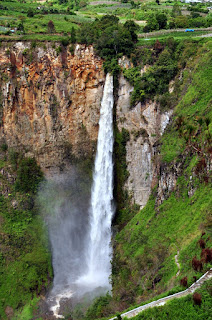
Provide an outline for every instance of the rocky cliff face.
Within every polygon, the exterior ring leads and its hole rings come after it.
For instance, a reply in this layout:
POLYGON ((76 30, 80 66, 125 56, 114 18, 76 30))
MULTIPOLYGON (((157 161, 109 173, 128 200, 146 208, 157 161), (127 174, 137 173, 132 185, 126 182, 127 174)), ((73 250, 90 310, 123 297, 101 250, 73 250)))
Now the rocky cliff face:
POLYGON ((71 157, 83 158, 90 157, 94 154, 98 131, 99 113, 103 89, 104 77, 101 59, 94 55, 93 47, 76 46, 73 56, 67 48, 59 45, 46 44, 32 49, 30 43, 17 42, 11 44, 5 43, 0 47, 1 86, 2 90, 1 101, 2 108, 1 135, 1 142, 6 142, 9 148, 14 148, 22 151, 28 156, 35 156, 45 173, 61 170, 70 163, 71 157))
MULTIPOLYGON (((88 47, 77 45, 73 56, 67 48, 59 45, 47 44, 33 48, 30 42, 18 42, 16 43, 3 43, 0 49, 0 65, 2 94, 0 98, 2 107, 1 114, 1 143, 7 143, 8 147, 24 152, 26 156, 34 156, 46 174, 59 171, 70 164, 73 158, 85 158, 94 156, 98 130, 99 114, 105 78, 102 66, 102 60, 94 54, 92 46, 88 47)), ((146 203, 153 187, 157 181, 158 165, 156 148, 158 139, 164 130, 170 118, 171 112, 161 113, 159 105, 152 101, 148 101, 144 104, 139 103, 134 107, 130 108, 130 94, 133 89, 121 74, 119 81, 117 108, 117 123, 119 130, 125 127, 130 133, 130 140, 127 144, 127 167, 129 175, 125 186, 134 202, 143 207, 146 203)), ((121 66, 127 68, 130 64, 128 60, 124 58, 120 62, 121 66)))
POLYGON ((157 178, 159 171, 157 148, 157 142, 169 121, 172 111, 161 113, 159 105, 152 101, 147 101, 143 104, 139 103, 131 109, 130 104, 130 93, 133 89, 123 76, 121 74, 119 81, 119 86, 117 108, 117 124, 120 131, 123 128, 127 129, 130 134, 130 139, 127 143, 126 150, 127 169, 129 173, 129 176, 126 182, 125 186, 131 197, 133 203, 139 204, 141 208, 145 206, 149 198, 152 188, 157 182, 157 178))

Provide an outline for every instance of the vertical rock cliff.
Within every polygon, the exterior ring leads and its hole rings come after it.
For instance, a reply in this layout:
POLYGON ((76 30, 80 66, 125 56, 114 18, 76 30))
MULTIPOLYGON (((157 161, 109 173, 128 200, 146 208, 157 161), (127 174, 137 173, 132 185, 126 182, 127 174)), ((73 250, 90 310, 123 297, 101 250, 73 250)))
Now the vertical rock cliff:
MULTIPOLYGON (((92 46, 86 47, 82 45, 76 45, 74 55, 70 52, 68 47, 51 43, 40 44, 35 47, 29 42, 5 43, 0 47, 0 65, 2 93, 0 97, 1 107, 1 143, 7 143, 9 148, 13 148, 22 152, 27 156, 34 156, 46 174, 60 171, 69 165, 74 158, 83 159, 90 158, 94 155, 98 131, 99 112, 103 91, 105 76, 102 66, 103 61, 95 55, 92 46)), ((117 126, 119 130, 125 129, 129 131, 131 137, 126 146, 126 158, 129 175, 125 187, 131 197, 132 201, 144 207, 155 183, 158 169, 156 148, 158 140, 170 119, 171 111, 161 114, 159 105, 152 101, 147 101, 143 104, 139 103, 131 109, 130 102, 130 94, 133 89, 122 74, 119 78, 118 96, 116 111, 117 126)), ((129 67, 129 61, 124 57, 120 62, 121 67, 129 67)))
POLYGON ((1 86, 2 90, 1 101, 1 141, 7 143, 8 147, 17 149, 29 156, 35 156, 45 173, 61 170, 70 163, 70 157, 82 158, 91 157, 95 151, 98 129, 99 113, 104 81, 104 75, 101 59, 95 55, 92 46, 88 47, 77 45, 73 56, 69 51, 68 48, 58 44, 45 43, 33 48, 30 42, 18 42, 16 43, 3 43, 0 50, 1 86))
POLYGON ((160 106, 154 101, 147 101, 144 103, 139 103, 133 107, 130 106, 130 93, 132 92, 133 88, 121 74, 119 81, 119 85, 117 107, 117 125, 120 132, 123 128, 129 131, 130 138, 126 146, 126 154, 127 168, 129 175, 125 184, 125 187, 131 197, 132 202, 139 204, 142 209, 146 204, 150 195, 152 187, 157 183, 158 166, 157 142, 169 121, 172 112, 171 110, 164 113, 160 112, 160 106))

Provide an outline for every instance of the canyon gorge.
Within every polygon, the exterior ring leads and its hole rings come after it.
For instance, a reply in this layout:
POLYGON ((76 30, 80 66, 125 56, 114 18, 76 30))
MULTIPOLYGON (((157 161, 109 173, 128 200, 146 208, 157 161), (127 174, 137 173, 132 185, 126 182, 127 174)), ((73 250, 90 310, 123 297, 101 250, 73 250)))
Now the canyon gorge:
MULTIPOLYGON (((117 60, 119 72, 107 73, 104 60, 98 56, 93 46, 78 44, 66 46, 58 42, 43 41, 35 44, 29 41, 2 41, 0 48, 1 93, 0 98, 0 187, 1 191, 0 206, 0 235, 2 254, 0 258, 6 275, 2 282, 2 292, 10 292, 9 299, 0 294, 0 318, 13 320, 16 310, 24 310, 25 304, 33 305, 34 300, 37 307, 30 319, 52 320, 56 318, 93 320, 111 315, 165 293, 179 291, 180 278, 188 276, 188 286, 210 268, 211 259, 205 250, 211 250, 210 228, 211 224, 210 198, 211 164, 211 93, 210 88, 211 52, 208 48, 211 40, 203 40, 197 52, 195 41, 182 45, 169 40, 158 49, 156 45, 143 46, 153 58, 139 63, 135 67, 129 57, 123 56, 117 60), (158 77, 165 88, 164 92, 151 94, 132 103, 132 97, 136 89, 136 77, 144 81, 146 73, 150 87, 158 77), (172 78, 166 78, 169 71, 169 63, 177 66, 172 78), (192 258, 201 259, 202 268, 195 270, 192 258), (132 82, 126 75, 127 69, 136 75, 132 82), (96 302, 89 308, 92 299, 105 294, 96 302), (103 114, 107 114, 107 120, 102 120, 103 114), (14 297, 20 289, 20 298, 14 297), (164 75, 165 86, 160 72, 164 75), (91 297, 86 295, 90 289, 91 297), (176 58, 172 62, 171 54, 176 58)), ((143 90, 138 86, 142 97, 143 90)))
MULTIPOLYGON (((57 54, 57 48, 53 48, 51 44, 47 44, 45 48, 41 46, 31 50, 31 43, 23 42, 14 43, 4 44, 0 47, 2 76, 2 89, 1 100, 2 108, 1 143, 7 143, 8 147, 21 151, 26 156, 35 157, 38 163, 47 176, 53 173, 61 172, 71 165, 73 158, 82 160, 88 158, 93 159, 96 149, 100 108, 105 80, 105 75, 102 67, 103 61, 94 54, 93 46, 86 47, 82 45, 77 45, 73 56, 64 46, 61 53, 57 54)), ((133 89, 121 74, 119 81, 119 85, 116 103, 116 112, 117 126, 120 131, 124 128, 130 132, 130 138, 126 146, 127 171, 130 173, 125 185, 126 190, 132 195, 132 202, 144 207, 154 186, 157 173, 156 148, 157 142, 169 121, 172 111, 160 112, 160 105, 150 100, 143 103, 138 103, 134 108, 130 108, 130 94, 133 89)), ((129 59, 120 59, 120 65, 124 67, 130 67, 129 59)))

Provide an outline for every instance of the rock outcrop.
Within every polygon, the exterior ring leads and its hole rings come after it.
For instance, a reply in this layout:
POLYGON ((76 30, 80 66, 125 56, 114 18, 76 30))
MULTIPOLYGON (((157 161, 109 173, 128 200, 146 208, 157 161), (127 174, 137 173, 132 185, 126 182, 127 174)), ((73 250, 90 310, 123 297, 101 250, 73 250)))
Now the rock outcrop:
POLYGON ((133 88, 121 74, 119 81, 119 85, 117 107, 117 126, 120 131, 124 128, 130 132, 130 139, 127 143, 126 148, 127 169, 129 173, 125 186, 129 193, 133 202, 139 204, 142 209, 145 206, 149 198, 152 187, 154 187, 157 182, 157 178, 159 171, 157 147, 157 141, 162 134, 172 114, 171 110, 164 113, 160 112, 160 106, 154 101, 147 101, 144 103, 139 103, 135 106, 131 108, 130 105, 130 94, 133 88))

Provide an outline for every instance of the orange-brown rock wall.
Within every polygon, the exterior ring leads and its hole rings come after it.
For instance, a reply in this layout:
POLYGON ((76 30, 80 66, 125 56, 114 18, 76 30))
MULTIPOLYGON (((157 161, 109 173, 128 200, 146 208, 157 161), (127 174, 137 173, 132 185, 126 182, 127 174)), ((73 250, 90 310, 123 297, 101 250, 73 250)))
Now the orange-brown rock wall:
POLYGON ((0 56, 1 94, 0 98, 1 108, 1 143, 6 142, 8 147, 20 150, 30 156, 35 156, 44 171, 48 172, 52 170, 61 169, 70 164, 72 157, 83 158, 91 157, 95 151, 98 129, 99 113, 105 78, 102 66, 102 60, 94 54, 93 47, 87 47, 80 45, 76 45, 74 55, 70 52, 68 47, 63 47, 59 44, 46 43, 33 48, 29 42, 5 43, 0 47, 0 56))

